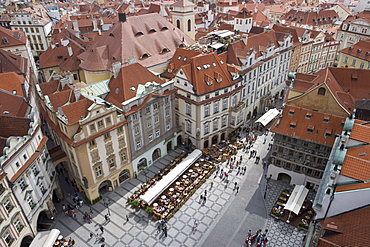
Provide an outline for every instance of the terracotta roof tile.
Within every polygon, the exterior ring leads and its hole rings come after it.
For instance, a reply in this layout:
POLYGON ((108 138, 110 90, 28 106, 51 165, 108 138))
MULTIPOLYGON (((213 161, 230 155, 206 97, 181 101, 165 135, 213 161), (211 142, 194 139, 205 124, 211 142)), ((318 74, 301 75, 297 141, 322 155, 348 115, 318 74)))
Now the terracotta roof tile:
POLYGON ((0 89, 4 90, 10 93, 15 94, 19 96, 25 97, 22 86, 23 83, 24 85, 25 78, 13 72, 8 72, 10 73, 0 73, 0 89))
POLYGON ((164 76, 171 79, 175 76, 175 74, 179 68, 183 65, 187 64, 189 59, 196 56, 201 54, 201 52, 197 51, 179 48, 178 48, 173 56, 170 61, 169 65, 167 69, 163 74, 163 76, 164 76), (170 74, 168 70, 169 69, 173 71, 170 74))
POLYGON ((148 82, 155 82, 159 84, 163 84, 165 82, 159 78, 149 71, 139 63, 135 63, 124 67, 123 66, 116 78, 112 78, 109 83, 108 86, 110 90, 106 98, 107 101, 112 103, 121 108, 123 108, 121 104, 125 101, 133 98, 136 96, 137 90, 139 84, 144 85, 148 82), (135 91, 131 90, 131 88, 135 88, 135 91))
POLYGON ((332 146, 335 139, 335 135, 341 134, 342 128, 341 123, 344 118, 332 115, 329 115, 318 112, 312 111, 302 108, 295 107, 288 104, 284 106, 282 117, 277 120, 271 129, 271 131, 282 134, 283 135, 290 136, 312 142, 319 143, 323 145, 332 146), (328 117, 327 116, 331 118, 328 123, 324 122, 324 117, 328 117), (313 126, 314 130, 311 132, 308 131, 308 126, 313 126), (331 133, 330 137, 325 135, 325 134, 329 130, 331 133), (290 125, 292 122, 295 123, 295 127, 293 129, 290 125), (307 113, 311 114, 311 118, 306 118, 307 113), (294 112, 293 114, 288 112, 294 112))
POLYGON ((355 190, 370 189, 370 183, 357 183, 359 184, 343 185, 337 185, 335 192, 336 190, 336 192, 351 191, 355 190))
POLYGON ((0 73, 13 72, 20 74, 26 75, 28 72, 28 62, 27 58, 24 58, 20 56, 13 54, 4 50, 0 49, 0 60, 1 64, 0 69, 0 73))
POLYGON ((370 179, 370 162, 359 158, 347 155, 344 160, 342 167, 341 174, 345 176, 349 177, 363 181, 370 179))
POLYGON ((126 22, 117 22, 109 31, 104 33, 99 40, 94 43, 90 48, 78 57, 82 60, 80 67, 85 70, 94 71, 112 70, 111 64, 115 62, 119 61, 124 65, 128 65, 127 60, 132 58, 145 67, 149 67, 166 62, 172 57, 178 47, 182 44, 188 46, 194 43, 192 40, 176 27, 157 13, 140 16, 128 17, 126 22), (157 42, 164 47, 160 49, 156 46, 148 46, 148 44, 154 44, 157 42), (165 48, 170 51, 164 53, 165 48))
POLYGON ((366 40, 359 41, 358 43, 351 45, 351 46, 344 49, 340 50, 340 53, 343 53, 351 56, 356 57, 360 59, 365 60, 370 62, 370 39, 366 39, 366 40))
POLYGON ((330 228, 330 225, 339 225, 339 232, 335 232, 338 230, 332 229, 329 231, 327 230, 325 234, 321 237, 317 246, 319 247, 334 246, 370 246, 370 235, 368 234, 368 230, 370 226, 370 207, 363 208, 352 211, 335 216, 325 218, 325 220, 322 224, 326 229, 330 228), (334 222, 334 223, 327 226, 330 222, 334 222))
POLYGON ((86 117, 88 113, 88 109, 93 103, 94 102, 86 98, 83 98, 79 100, 80 101, 70 103, 61 107, 63 111, 64 114, 68 120, 68 125, 72 125, 78 123, 79 120, 86 117))
POLYGON ((30 107, 24 99, 23 96, 18 96, 8 92, 2 91, 0 89, 0 115, 4 115, 18 117, 25 117, 30 107))
POLYGON ((22 137, 28 135, 29 127, 30 129, 30 124, 31 120, 27 118, 10 116, 6 116, 0 115, 0 136, 4 138, 7 138, 13 136, 18 136, 22 137))
POLYGON ((0 48, 11 47, 11 46, 26 45, 27 39, 27 38, 24 33, 20 30, 10 30, 0 26, 0 37, 2 37, 2 39, 0 42, 0 48), (7 42, 4 42, 4 39, 7 39, 7 42))
POLYGON ((296 23, 300 25, 317 26, 330 25, 332 24, 334 20, 338 19, 338 14, 333 10, 319 10, 318 12, 314 11, 310 11, 306 12, 298 10, 292 9, 285 14, 281 16, 280 20, 284 20, 287 23, 296 23))

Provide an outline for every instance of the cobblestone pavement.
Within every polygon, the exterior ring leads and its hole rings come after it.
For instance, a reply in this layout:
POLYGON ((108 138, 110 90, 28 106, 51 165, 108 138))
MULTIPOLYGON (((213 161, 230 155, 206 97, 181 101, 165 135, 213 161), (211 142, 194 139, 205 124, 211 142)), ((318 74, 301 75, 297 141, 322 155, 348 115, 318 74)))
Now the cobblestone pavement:
MULTIPOLYGON (((287 224, 283 222, 275 222, 272 217, 267 216, 267 209, 271 207, 281 190, 290 186, 279 181, 270 180, 265 205, 263 201, 263 189, 266 182, 263 175, 262 160, 259 165, 254 163, 254 159, 248 159, 249 155, 239 151, 236 157, 244 156, 242 164, 248 168, 245 175, 237 174, 235 169, 229 176, 230 183, 226 186, 225 182, 213 174, 194 194, 168 222, 168 237, 164 236, 163 232, 157 233, 157 222, 152 221, 143 210, 136 211, 126 204, 127 197, 138 189, 147 178, 141 173, 137 179, 130 179, 114 190, 103 195, 105 202, 109 202, 109 209, 111 216, 111 222, 105 223, 104 215, 109 211, 102 200, 92 206, 93 210, 93 220, 91 224, 85 223, 82 217, 84 212, 89 212, 89 206, 84 205, 80 208, 76 220, 62 213, 58 216, 54 227, 60 230, 62 235, 66 238, 72 237, 76 242, 76 247, 91 246, 100 246, 95 237, 89 238, 90 231, 95 234, 100 233, 99 226, 104 226, 105 245, 118 247, 125 246, 184 246, 188 247, 195 246, 213 247, 224 246, 244 246, 245 236, 248 230, 269 229, 268 235, 269 241, 268 246, 301 246, 303 234, 293 229, 287 224), (204 205, 199 203, 200 195, 206 188, 208 192, 207 201, 204 205), (192 229, 194 220, 198 220, 199 224, 197 230, 192 229), (233 189, 236 181, 240 189, 239 194, 233 189), (210 181, 214 182, 213 188, 210 188, 210 181), (126 223, 126 215, 129 215, 129 221, 126 223)), ((153 177, 155 173, 164 167, 183 151, 178 148, 149 167, 147 177, 153 177)), ((262 158, 269 152, 266 147, 269 140, 264 144, 264 135, 258 137, 253 147, 262 158)), ((66 200, 57 206, 60 213, 62 203, 71 203, 73 190, 64 180, 60 179, 61 185, 66 195, 66 200)), ((226 162, 220 166, 226 169, 226 162)))

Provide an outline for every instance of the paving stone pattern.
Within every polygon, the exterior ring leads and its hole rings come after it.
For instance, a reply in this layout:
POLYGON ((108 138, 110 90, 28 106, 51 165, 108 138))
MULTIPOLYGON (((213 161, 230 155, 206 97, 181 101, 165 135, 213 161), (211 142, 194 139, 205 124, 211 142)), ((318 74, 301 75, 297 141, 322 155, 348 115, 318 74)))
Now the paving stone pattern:
MULTIPOLYGON (((102 200, 92 206, 93 210, 93 221, 90 225, 82 219, 84 212, 90 212, 89 206, 83 205, 79 210, 76 220, 61 212, 62 203, 67 204, 72 202, 73 188, 65 182, 64 177, 60 177, 60 182, 66 196, 65 201, 56 206, 60 213, 53 228, 60 229, 62 235, 66 238, 72 237, 76 242, 76 247, 91 246, 100 246, 95 237, 89 238, 90 232, 101 234, 100 225, 104 226, 105 243, 107 247, 138 246, 184 246, 188 247, 195 246, 244 246, 244 241, 248 228, 269 228, 268 237, 269 241, 267 246, 301 246, 304 233, 297 230, 284 222, 277 221, 266 215, 282 189, 290 186, 279 181, 270 180, 265 205, 262 201, 266 181, 263 177, 262 165, 254 165, 254 159, 248 160, 249 155, 239 151, 236 157, 243 156, 243 163, 247 168, 247 175, 236 175, 236 170, 229 174, 230 183, 226 187, 224 181, 214 174, 208 179, 167 223, 169 236, 165 237, 163 232, 157 232, 157 222, 153 222, 143 210, 135 210, 126 204, 127 198, 145 182, 146 178, 142 173, 135 179, 130 179, 114 190, 103 195, 105 202, 109 201, 110 222, 105 223, 104 215, 108 213, 107 207, 102 200), (207 201, 204 205, 200 202, 200 196, 206 188, 208 192, 207 201), (220 232, 231 229, 229 227, 236 227, 226 236, 220 236, 220 232), (233 182, 237 182, 240 188, 238 195, 234 189, 233 182), (193 226, 194 219, 200 223, 195 231, 193 226), (214 182, 213 189, 210 188, 210 181, 214 182), (129 222, 126 221, 126 215, 129 215, 129 222), (224 242, 218 240, 222 237, 224 242), (241 213, 244 217, 239 217, 241 213)), ((151 178, 182 152, 181 148, 173 151, 149 167, 147 177, 151 178)), ((267 148, 268 142, 263 144, 264 136, 259 136, 253 146, 260 154, 262 159, 268 152, 267 148)), ((226 162, 219 166, 226 169, 226 162)))

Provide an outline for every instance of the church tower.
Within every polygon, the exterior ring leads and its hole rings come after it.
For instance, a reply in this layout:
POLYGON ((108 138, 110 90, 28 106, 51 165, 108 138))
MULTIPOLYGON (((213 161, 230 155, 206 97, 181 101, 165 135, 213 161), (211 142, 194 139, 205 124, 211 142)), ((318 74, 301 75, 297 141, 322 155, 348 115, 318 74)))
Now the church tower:
POLYGON ((249 33, 252 27, 252 14, 244 7, 234 18, 234 30, 238 31, 243 32, 249 33))
POLYGON ((172 15, 172 23, 181 30, 193 40, 195 40, 195 14, 194 9, 195 5, 187 0, 180 0, 175 3, 171 5, 172 9, 171 13, 172 15))

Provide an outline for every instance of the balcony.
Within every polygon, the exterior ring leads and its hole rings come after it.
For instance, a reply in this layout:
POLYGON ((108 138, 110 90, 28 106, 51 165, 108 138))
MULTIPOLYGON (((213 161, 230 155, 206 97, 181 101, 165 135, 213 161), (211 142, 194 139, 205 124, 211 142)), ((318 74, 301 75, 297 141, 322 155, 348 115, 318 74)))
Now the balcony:
POLYGON ((233 107, 230 107, 230 111, 234 112, 238 112, 242 110, 245 106, 245 103, 241 101, 233 107))

